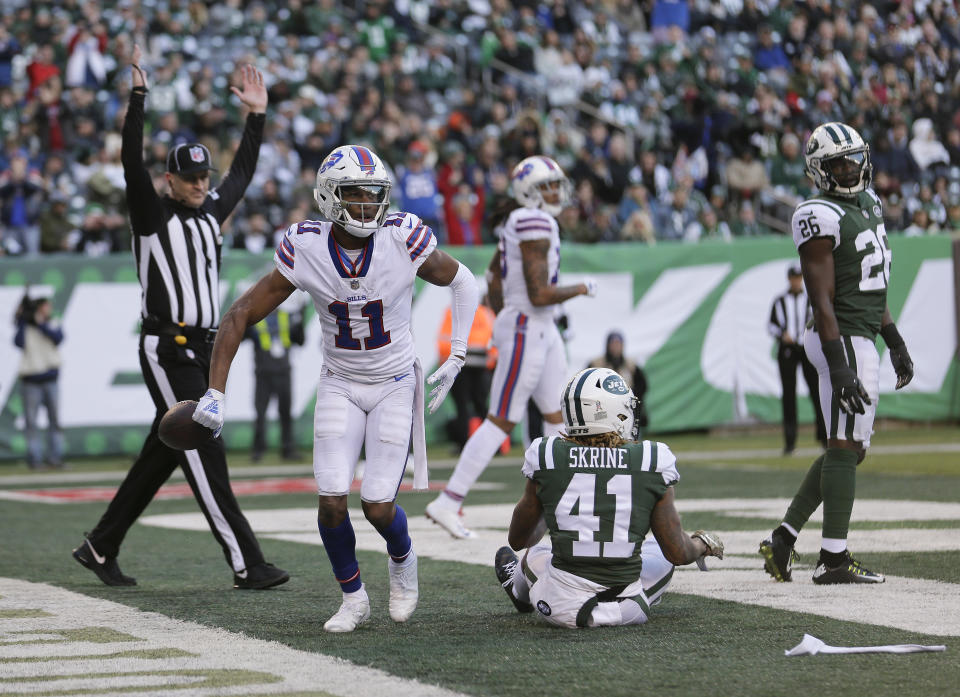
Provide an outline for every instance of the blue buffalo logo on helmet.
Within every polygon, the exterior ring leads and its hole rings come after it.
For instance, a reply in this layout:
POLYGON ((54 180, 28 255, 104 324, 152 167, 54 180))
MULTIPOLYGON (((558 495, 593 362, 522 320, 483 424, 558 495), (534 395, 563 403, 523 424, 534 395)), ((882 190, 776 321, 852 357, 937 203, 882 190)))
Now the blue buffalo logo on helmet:
POLYGON ((530 174, 532 173, 534 168, 532 163, 527 163, 516 171, 512 177, 516 180, 521 181, 530 174))
POLYGON ((323 173, 338 163, 343 158, 343 153, 339 150, 334 150, 324 161, 319 169, 319 173, 323 173))

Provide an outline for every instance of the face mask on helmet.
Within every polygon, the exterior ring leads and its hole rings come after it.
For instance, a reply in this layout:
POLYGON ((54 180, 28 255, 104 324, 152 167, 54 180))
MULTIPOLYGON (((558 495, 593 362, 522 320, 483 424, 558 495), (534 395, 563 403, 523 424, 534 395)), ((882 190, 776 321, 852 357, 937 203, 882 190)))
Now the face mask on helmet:
POLYGON ((368 237, 381 227, 388 211, 391 183, 381 160, 369 149, 361 146, 349 145, 335 149, 323 162, 317 173, 317 184, 314 194, 321 213, 328 219, 344 228, 349 234, 359 237, 368 237))
POLYGON ((571 437, 614 433, 627 440, 636 440, 639 435, 639 418, 640 403, 620 375, 612 370, 604 368, 589 368, 576 374, 568 383, 563 392, 561 407, 561 412, 567 435, 571 437))

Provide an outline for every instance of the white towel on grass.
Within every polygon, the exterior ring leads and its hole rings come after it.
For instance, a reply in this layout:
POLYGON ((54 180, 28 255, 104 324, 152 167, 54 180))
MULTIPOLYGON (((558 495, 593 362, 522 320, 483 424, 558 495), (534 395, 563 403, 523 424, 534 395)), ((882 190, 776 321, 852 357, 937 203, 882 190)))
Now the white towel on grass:
POLYGON ((929 645, 907 644, 858 647, 836 647, 827 645, 822 640, 805 633, 803 639, 796 647, 785 651, 785 656, 801 656, 822 654, 873 653, 904 653, 927 652, 941 652, 946 650, 946 645, 929 645))

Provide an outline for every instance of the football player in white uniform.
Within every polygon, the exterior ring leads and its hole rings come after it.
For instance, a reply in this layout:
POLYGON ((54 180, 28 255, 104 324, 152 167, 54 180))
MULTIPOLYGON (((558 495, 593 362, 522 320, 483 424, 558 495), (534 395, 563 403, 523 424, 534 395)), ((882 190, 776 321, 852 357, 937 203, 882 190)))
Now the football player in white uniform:
POLYGON ((544 416, 544 436, 558 435, 563 426, 557 404, 566 377, 567 367, 563 342, 554 320, 554 306, 578 295, 595 296, 597 287, 595 280, 568 286, 557 286, 560 255, 559 227, 555 218, 569 200, 571 185, 556 161, 544 156, 531 156, 520 162, 512 171, 511 188, 516 204, 500 227, 498 249, 487 273, 492 307, 499 312, 494 326, 493 341, 500 354, 491 383, 490 413, 464 446, 456 467, 444 491, 426 507, 426 515, 456 538, 472 537, 473 533, 460 521, 460 509, 464 498, 503 442, 522 418, 531 396, 544 416))
POLYGON ((209 391, 199 403, 193 418, 218 432, 223 423, 224 391, 229 367, 246 329, 267 315, 296 289, 305 290, 312 298, 322 327, 324 364, 317 392, 314 432, 314 470, 319 496, 318 522, 322 541, 343 594, 342 606, 323 626, 328 632, 350 632, 370 617, 370 606, 356 559, 354 531, 347 510, 347 500, 361 448, 365 448, 366 462, 360 493, 365 516, 386 541, 390 582, 390 615, 397 623, 407 621, 418 603, 417 563, 408 532, 405 512, 394 502, 406 467, 411 430, 414 434, 415 488, 426 488, 426 462, 423 438, 423 388, 420 367, 415 357, 410 318, 415 277, 453 289, 451 355, 431 377, 430 410, 434 411, 445 397, 464 362, 466 340, 479 299, 474 274, 440 249, 432 230, 410 213, 387 214, 391 184, 383 162, 365 146, 347 145, 335 149, 319 167, 315 197, 325 221, 305 221, 289 226, 274 254, 275 268, 236 301, 222 319, 212 356, 209 391))

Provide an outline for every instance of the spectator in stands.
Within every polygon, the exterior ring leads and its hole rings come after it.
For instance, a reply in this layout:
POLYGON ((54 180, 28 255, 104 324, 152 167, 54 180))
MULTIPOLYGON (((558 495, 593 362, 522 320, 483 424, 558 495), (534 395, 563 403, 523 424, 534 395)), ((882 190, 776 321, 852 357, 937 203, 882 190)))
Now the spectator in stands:
POLYGON ((921 171, 926 171, 938 164, 950 165, 950 156, 945 146, 936 138, 932 120, 925 117, 915 120, 912 126, 913 138, 909 144, 910 152, 921 171))
POLYGON ((916 209, 913 213, 911 224, 903 230, 903 234, 908 237, 914 237, 940 233, 940 228, 936 222, 931 220, 928 210, 922 207, 916 209))
POLYGON ((696 224, 698 220, 700 208, 691 198, 691 187, 687 185, 678 185, 673 190, 666 205, 658 207, 658 219, 656 223, 656 232, 658 240, 680 240, 684 239, 690 226, 696 224))
POLYGON ((38 254, 40 245, 40 236, 37 222, 44 198, 43 182, 38 173, 30 169, 27 153, 22 150, 13 155, 8 169, 0 174, 0 228, 2 232, 0 243, 6 254, 38 254))
POLYGON ((398 168, 398 208, 416 215, 437 233, 441 233, 440 210, 442 198, 438 190, 437 177, 432 165, 426 161, 431 148, 423 140, 417 139, 410 143, 405 164, 398 168))

